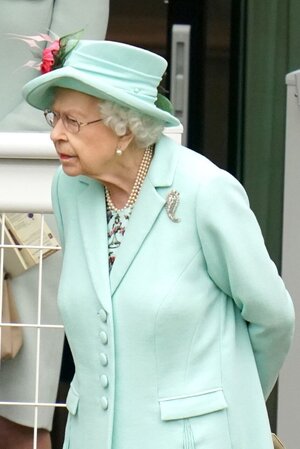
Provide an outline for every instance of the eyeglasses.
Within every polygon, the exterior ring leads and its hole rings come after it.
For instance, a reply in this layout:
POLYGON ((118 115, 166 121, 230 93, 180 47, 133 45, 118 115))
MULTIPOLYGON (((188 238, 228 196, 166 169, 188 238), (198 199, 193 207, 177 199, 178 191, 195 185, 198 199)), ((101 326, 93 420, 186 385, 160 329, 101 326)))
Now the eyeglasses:
POLYGON ((88 122, 79 122, 79 121, 68 116, 69 115, 61 114, 47 109, 44 111, 44 115, 47 122, 53 129, 61 118, 61 120, 66 130, 73 134, 78 134, 81 128, 81 127, 89 125, 95 123, 100 122, 104 119, 103 118, 88 122))

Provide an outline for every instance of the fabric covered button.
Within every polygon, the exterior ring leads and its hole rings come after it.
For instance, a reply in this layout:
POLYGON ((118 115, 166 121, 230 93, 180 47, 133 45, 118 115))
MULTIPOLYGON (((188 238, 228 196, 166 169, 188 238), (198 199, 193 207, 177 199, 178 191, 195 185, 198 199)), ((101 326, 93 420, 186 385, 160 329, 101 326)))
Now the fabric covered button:
POLYGON ((100 353, 100 362, 102 365, 103 366, 107 366, 108 364, 108 359, 106 354, 104 353, 100 353))
POLYGON ((102 344, 106 345, 108 342, 108 338, 107 334, 103 331, 101 331, 99 335, 100 335, 100 339, 102 343, 102 344))
POLYGON ((107 322, 107 313, 104 309, 100 309, 98 313, 99 316, 102 321, 103 322, 107 322))
POLYGON ((109 384, 108 378, 104 373, 102 376, 101 374, 100 381, 103 388, 107 388, 109 384))
POLYGON ((108 408, 108 400, 106 396, 103 396, 101 399, 101 405, 103 409, 103 410, 107 410, 108 408))

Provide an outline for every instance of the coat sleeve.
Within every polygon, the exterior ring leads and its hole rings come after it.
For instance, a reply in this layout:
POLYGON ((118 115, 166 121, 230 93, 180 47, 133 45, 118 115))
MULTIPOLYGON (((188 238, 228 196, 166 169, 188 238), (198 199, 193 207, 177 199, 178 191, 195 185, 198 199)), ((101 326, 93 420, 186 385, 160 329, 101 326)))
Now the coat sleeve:
POLYGON ((250 208, 247 196, 243 188, 236 179, 220 169, 219 173, 201 187, 198 192, 197 209, 198 230, 206 261, 209 275, 218 286, 227 295, 232 298, 239 309, 243 318, 248 324, 248 330, 264 395, 268 397, 276 381, 280 369, 290 346, 294 329, 294 308, 290 297, 278 273, 275 265, 271 260, 266 249, 260 228, 254 215, 250 208))
POLYGON ((62 167, 60 166, 56 172, 52 182, 52 204, 55 217, 56 221, 61 244, 62 248, 63 251, 64 247, 65 241, 64 234, 64 229, 62 216, 60 204, 59 199, 59 188, 60 180, 62 173, 62 167))

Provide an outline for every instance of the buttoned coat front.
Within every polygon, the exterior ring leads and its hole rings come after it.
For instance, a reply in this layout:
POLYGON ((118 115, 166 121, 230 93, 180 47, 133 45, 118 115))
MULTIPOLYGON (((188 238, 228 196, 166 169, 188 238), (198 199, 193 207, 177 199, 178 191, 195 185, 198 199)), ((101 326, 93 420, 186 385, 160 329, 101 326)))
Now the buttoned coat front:
POLYGON ((63 449, 253 449, 272 449, 272 444, 264 400, 273 386, 291 341, 294 316, 291 300, 265 248, 262 236, 243 189, 235 179, 203 157, 177 144, 165 136, 156 145, 155 154, 110 275, 108 269, 106 208, 103 187, 99 182, 83 176, 69 177, 59 170, 53 182, 53 202, 64 250, 64 258, 59 291, 59 305, 77 370, 67 399, 69 415, 63 449), (173 190, 179 193, 179 203, 174 214, 178 222, 169 218, 165 207, 169 193, 173 190))

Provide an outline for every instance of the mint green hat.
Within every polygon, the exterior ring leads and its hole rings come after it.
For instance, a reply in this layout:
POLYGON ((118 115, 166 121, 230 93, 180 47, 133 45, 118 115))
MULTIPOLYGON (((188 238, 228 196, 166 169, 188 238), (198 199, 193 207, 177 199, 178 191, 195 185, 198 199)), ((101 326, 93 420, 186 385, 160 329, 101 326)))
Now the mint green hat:
POLYGON ((23 88, 23 94, 26 101, 34 107, 43 110, 51 108, 54 98, 55 87, 67 88, 88 94, 104 100, 109 100, 133 109, 162 121, 167 126, 176 126, 180 124, 179 120, 157 102, 158 94, 157 88, 167 67, 167 63, 165 59, 149 51, 122 43, 107 41, 79 40, 76 45, 70 41, 68 45, 75 46, 67 55, 62 67, 52 70, 29 81, 23 88))

